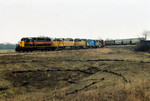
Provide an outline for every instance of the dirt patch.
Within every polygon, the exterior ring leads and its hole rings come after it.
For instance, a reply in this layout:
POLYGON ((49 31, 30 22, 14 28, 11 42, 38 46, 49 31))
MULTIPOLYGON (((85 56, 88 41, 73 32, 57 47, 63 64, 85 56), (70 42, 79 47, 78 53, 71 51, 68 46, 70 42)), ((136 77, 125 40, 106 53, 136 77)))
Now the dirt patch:
POLYGON ((11 81, 14 87, 24 86, 28 87, 26 86, 32 86, 38 88, 36 89, 41 89, 47 87, 51 89, 60 88, 65 86, 71 83, 73 83, 79 81, 79 80, 92 74, 93 74, 93 73, 86 71, 76 69, 78 70, 71 70, 67 69, 69 70, 40 70, 34 71, 30 70, 26 71, 16 71, 10 72, 7 74, 6 75, 6 79, 11 81))

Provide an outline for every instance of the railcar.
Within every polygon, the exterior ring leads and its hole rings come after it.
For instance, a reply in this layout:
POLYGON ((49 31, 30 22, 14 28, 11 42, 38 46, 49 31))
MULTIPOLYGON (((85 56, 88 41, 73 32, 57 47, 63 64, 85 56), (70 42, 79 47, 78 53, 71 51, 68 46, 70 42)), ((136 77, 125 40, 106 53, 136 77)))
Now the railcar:
POLYGON ((67 47, 71 47, 69 48, 74 47, 74 40, 71 38, 64 38, 63 41, 64 48, 67 47))
POLYGON ((104 47, 104 41, 102 40, 99 41, 100 47, 104 47))
POLYGON ((75 48, 79 49, 82 48, 87 48, 87 40, 86 39, 82 39, 76 38, 74 41, 75 48))
POLYGON ((53 49, 63 49, 64 48, 64 44, 63 40, 65 39, 59 38, 55 38, 53 41, 53 43, 51 47, 53 47, 53 49))
POLYGON ((71 38, 55 38, 53 41, 53 43, 51 47, 53 47, 55 49, 61 49, 70 48, 74 47, 74 40, 71 38))
POLYGON ((104 47, 104 43, 103 40, 96 40, 96 46, 97 48, 104 47))
POLYGON ((96 47, 96 41, 92 39, 88 39, 88 42, 87 47, 93 48, 91 47, 96 47))
POLYGON ((115 40, 105 40, 105 45, 115 45, 115 40))
POLYGON ((99 46, 100 42, 99 40, 95 40, 96 44, 95 44, 97 48, 101 46, 100 45, 99 46))
POLYGON ((123 45, 123 40, 115 40, 115 45, 123 45))
POLYGON ((99 48, 103 46, 103 41, 101 40, 95 40, 96 42, 96 48, 99 48))
POLYGON ((143 38, 132 38, 131 40, 132 44, 139 44, 144 40, 146 39, 143 38))
POLYGON ((132 38, 128 39, 123 39, 109 40, 105 40, 105 45, 133 45, 141 43, 142 40, 144 40, 144 38, 132 38))
POLYGON ((124 45, 128 45, 132 44, 132 40, 130 39, 122 39, 122 44, 124 45))
POLYGON ((19 41, 19 46, 18 44, 15 50, 18 51, 26 51, 41 50, 51 50, 52 48, 51 49, 52 43, 52 42, 51 38, 45 37, 33 37, 29 38, 22 38, 20 42, 19 41))

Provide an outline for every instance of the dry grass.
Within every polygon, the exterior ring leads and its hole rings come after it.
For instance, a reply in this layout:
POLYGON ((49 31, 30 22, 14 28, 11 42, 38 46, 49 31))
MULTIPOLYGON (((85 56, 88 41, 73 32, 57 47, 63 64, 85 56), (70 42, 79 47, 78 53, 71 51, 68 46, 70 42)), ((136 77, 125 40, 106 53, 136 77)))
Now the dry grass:
POLYGON ((0 80, 3 82, 0 82, 0 101, 52 101, 56 101, 60 100, 65 101, 111 101, 150 101, 150 67, 150 58, 150 54, 148 53, 135 52, 132 46, 118 46, 112 47, 110 47, 95 49, 68 50, 49 52, 38 52, 10 55, 0 56, 0 80))
POLYGON ((8 53, 15 52, 15 50, 11 49, 9 50, 0 50, 0 53, 8 53))
POLYGON ((128 88, 121 87, 116 89, 112 91, 108 91, 107 89, 107 91, 103 89, 98 89, 90 90, 78 93, 78 94, 73 95, 69 96, 66 99, 65 97, 65 101, 72 101, 70 100, 77 101, 86 101, 84 100, 89 101, 149 101, 150 99, 150 94, 149 94, 144 90, 146 89, 142 87, 144 86, 138 86, 140 85, 135 86, 135 84, 133 89, 133 85, 131 86, 132 85, 128 86, 128 88))
POLYGON ((53 93, 40 91, 35 93, 24 94, 18 95, 14 97, 5 98, 1 98, 1 101, 6 101, 6 98, 9 101, 56 101, 60 100, 65 101, 149 101, 150 99, 150 95, 147 91, 146 87, 150 87, 147 84, 147 82, 145 86, 145 81, 144 83, 140 83, 136 85, 127 84, 125 88, 124 89, 124 85, 121 85, 117 88, 112 91, 112 90, 100 88, 94 89, 91 88, 91 89, 79 92, 78 93, 67 96, 59 96, 64 94, 61 93, 63 92, 56 92, 56 95, 54 91, 53 93))

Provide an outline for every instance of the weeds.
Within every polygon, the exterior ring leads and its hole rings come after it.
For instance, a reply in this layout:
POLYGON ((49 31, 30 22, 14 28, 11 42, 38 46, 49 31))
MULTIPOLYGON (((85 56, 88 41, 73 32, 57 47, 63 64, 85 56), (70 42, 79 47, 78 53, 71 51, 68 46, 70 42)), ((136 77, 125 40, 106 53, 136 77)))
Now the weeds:
POLYGON ((137 52, 133 51, 134 47, 130 46, 112 46, 110 47, 97 49, 75 50, 68 50, 48 52, 37 52, 20 54, 12 55, 6 55, 0 56, 0 101, 61 101, 121 101, 150 101, 150 79, 149 81, 150 73, 150 62, 149 55, 141 52, 137 52))
POLYGON ((79 93, 69 96, 65 98, 65 101, 149 101, 150 99, 150 95, 146 90, 143 85, 145 83, 138 85, 134 85, 128 84, 128 87, 126 88, 125 89, 122 84, 122 87, 117 88, 112 91, 111 89, 111 91, 103 89, 97 89, 85 91, 83 91, 79 93))
POLYGON ((150 51, 150 45, 148 44, 138 44, 135 49, 135 51, 144 51, 142 52, 150 51))

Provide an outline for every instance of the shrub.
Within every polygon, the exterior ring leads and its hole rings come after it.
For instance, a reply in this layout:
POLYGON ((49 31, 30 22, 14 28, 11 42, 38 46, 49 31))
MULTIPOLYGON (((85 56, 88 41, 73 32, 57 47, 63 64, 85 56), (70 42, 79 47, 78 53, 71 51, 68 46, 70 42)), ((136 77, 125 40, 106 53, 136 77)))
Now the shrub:
POLYGON ((138 44, 135 49, 135 51, 141 51, 145 52, 150 51, 150 44, 146 44, 142 43, 144 44, 138 44))

